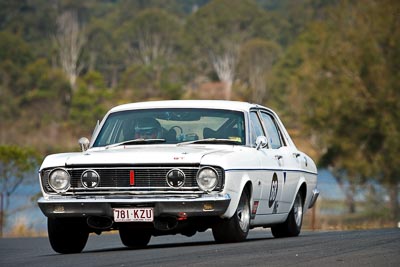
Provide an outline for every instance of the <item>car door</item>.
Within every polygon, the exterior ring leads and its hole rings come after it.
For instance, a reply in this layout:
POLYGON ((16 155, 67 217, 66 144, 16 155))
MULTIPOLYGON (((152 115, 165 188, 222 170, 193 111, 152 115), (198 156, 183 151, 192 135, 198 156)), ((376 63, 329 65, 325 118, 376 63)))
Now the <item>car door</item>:
MULTIPOLYGON (((259 160, 259 170, 253 174, 257 176, 255 180, 254 200, 259 202, 255 204, 257 209, 256 213, 258 223, 262 221, 260 217, 271 214, 278 213, 280 197, 282 192, 283 176, 282 167, 283 159, 279 157, 278 151, 272 147, 272 143, 268 141, 269 145, 266 147, 262 147, 255 151, 259 160)), ((251 142, 254 144, 257 137, 260 136, 264 136, 270 141, 270 137, 263 124, 261 114, 256 109, 250 113, 251 124, 252 124, 254 134, 251 138, 251 142)), ((253 212, 255 211, 255 207, 253 207, 253 212)))
POLYGON ((278 178, 278 194, 276 206, 278 207, 273 212, 279 213, 288 212, 290 208, 291 201, 288 200, 292 199, 287 197, 288 193, 293 191, 293 187, 297 186, 296 172, 292 171, 296 168, 296 158, 294 157, 293 150, 286 142, 280 129, 276 119, 274 115, 267 111, 261 110, 260 115, 265 129, 269 137, 269 141, 271 145, 271 149, 275 157, 278 161, 281 169, 281 175, 279 180, 278 178))

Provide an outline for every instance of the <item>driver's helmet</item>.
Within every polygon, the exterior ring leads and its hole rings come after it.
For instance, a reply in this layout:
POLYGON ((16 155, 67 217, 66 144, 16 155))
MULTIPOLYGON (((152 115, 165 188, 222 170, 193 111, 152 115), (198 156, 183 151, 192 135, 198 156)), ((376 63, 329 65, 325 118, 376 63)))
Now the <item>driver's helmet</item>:
POLYGON ((148 117, 137 119, 134 125, 135 134, 134 138, 137 139, 150 139, 161 138, 161 126, 159 122, 156 119, 148 117))

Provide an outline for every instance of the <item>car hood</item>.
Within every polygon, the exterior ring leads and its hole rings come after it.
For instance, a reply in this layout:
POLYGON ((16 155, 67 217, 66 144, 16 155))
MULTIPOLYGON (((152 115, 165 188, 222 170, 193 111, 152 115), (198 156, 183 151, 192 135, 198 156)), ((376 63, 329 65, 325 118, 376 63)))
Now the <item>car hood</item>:
POLYGON ((202 160, 206 155, 218 153, 224 154, 233 152, 234 146, 219 145, 217 146, 198 145, 184 146, 171 146, 149 145, 144 146, 140 145, 134 146, 124 146, 107 149, 93 149, 83 152, 56 154, 47 156, 40 169, 51 167, 61 166, 70 167, 82 165, 106 165, 155 164, 201 164, 202 160))

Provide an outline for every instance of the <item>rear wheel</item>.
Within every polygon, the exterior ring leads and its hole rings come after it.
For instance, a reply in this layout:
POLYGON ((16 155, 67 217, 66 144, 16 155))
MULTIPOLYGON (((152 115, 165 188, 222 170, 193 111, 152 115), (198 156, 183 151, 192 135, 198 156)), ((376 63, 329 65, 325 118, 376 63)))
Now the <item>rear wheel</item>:
POLYGON ((84 221, 79 219, 68 219, 48 218, 48 235, 50 243, 54 251, 65 254, 74 253, 80 253, 86 245, 88 239, 89 233, 88 227, 84 221))
POLYGON ((285 237, 291 237, 298 236, 300 233, 302 225, 303 217, 303 198, 300 192, 298 192, 295 199, 293 206, 285 222, 281 224, 275 225, 271 227, 271 231, 274 237, 278 238, 285 237))
POLYGON ((241 196, 238 206, 234 215, 229 219, 223 220, 213 227, 212 230, 215 241, 219 243, 234 242, 239 242, 245 240, 248 234, 249 229, 250 225, 250 197, 248 191, 244 190, 241 196))
POLYGON ((123 244, 128 247, 132 248, 145 247, 149 242, 151 238, 151 233, 146 229, 141 229, 133 228, 130 223, 122 223, 119 228, 119 232, 120 238, 123 244))

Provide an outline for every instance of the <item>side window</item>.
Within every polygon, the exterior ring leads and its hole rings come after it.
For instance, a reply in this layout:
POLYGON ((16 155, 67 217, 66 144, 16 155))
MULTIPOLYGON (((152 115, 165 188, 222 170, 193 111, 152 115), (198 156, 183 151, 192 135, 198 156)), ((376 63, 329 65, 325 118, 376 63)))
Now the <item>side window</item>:
POLYGON ((263 131, 263 129, 256 112, 251 112, 250 115, 250 124, 252 128, 251 131, 251 144, 254 145, 255 145, 256 141, 256 138, 259 136, 263 136, 265 135, 263 131))
POLYGON ((280 148, 282 145, 279 129, 278 129, 274 120, 272 116, 266 113, 263 113, 262 111, 261 115, 262 119, 268 133, 270 139, 271 147, 274 149, 280 148))

